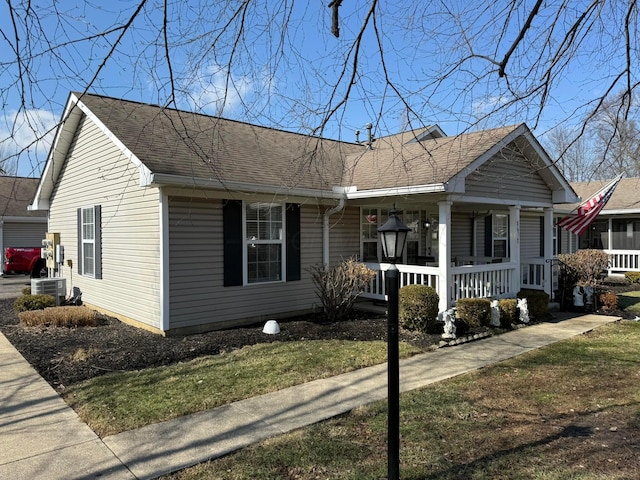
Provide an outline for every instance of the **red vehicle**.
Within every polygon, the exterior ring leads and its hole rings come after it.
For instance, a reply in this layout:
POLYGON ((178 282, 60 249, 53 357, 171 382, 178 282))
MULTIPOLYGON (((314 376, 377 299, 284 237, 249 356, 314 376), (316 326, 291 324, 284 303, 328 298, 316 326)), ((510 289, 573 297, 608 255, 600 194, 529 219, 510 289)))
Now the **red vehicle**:
POLYGON ((32 278, 46 277, 47 273, 45 261, 41 256, 41 247, 26 248, 6 247, 4 254, 4 258, 3 273, 17 273, 30 274, 32 278))

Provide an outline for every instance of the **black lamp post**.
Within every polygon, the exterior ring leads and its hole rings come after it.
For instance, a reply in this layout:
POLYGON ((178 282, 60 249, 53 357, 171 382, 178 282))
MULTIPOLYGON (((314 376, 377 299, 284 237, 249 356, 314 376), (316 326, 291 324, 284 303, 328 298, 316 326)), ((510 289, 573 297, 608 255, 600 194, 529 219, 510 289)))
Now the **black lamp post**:
POLYGON ((387 339, 388 345, 388 480, 399 480, 399 447, 400 441, 399 424, 400 420, 399 411, 399 373, 398 318, 399 276, 396 261, 402 257, 407 235, 410 230, 400 219, 394 206, 390 211, 388 220, 377 230, 381 235, 384 256, 391 262, 391 268, 387 271, 388 319, 388 335, 387 339))

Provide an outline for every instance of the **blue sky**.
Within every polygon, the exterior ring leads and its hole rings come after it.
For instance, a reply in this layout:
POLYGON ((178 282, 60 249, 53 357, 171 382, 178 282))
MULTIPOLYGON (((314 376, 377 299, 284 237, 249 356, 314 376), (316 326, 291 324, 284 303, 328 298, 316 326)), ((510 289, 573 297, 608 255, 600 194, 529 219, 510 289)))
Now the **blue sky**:
POLYGON ((331 12, 326 1, 253 1, 246 11, 239 10, 242 1, 169 1, 168 32, 171 63, 165 60, 162 2, 148 1, 123 36, 120 28, 104 34, 132 18, 137 2, 117 0, 106 5, 68 0, 56 2, 36 0, 30 3, 40 22, 25 24, 23 5, 17 5, 12 19, 6 2, 0 9, 0 97, 3 107, 0 119, 0 153, 6 158, 23 149, 19 157, 12 159, 20 176, 39 176, 55 129, 70 90, 89 91, 111 96, 177 107, 305 133, 322 131, 325 136, 353 141, 356 128, 364 132, 366 123, 372 122, 378 136, 401 131, 410 117, 412 125, 438 123, 449 135, 476 128, 527 122, 540 138, 557 123, 579 123, 586 110, 579 108, 602 93, 623 61, 615 35, 624 19, 624 2, 609 2, 581 41, 581 46, 571 53, 571 63, 554 65, 559 69, 541 115, 541 92, 511 104, 515 94, 526 92, 540 79, 551 64, 542 42, 548 37, 558 46, 569 27, 591 2, 573 0, 558 13, 559 1, 545 4, 506 67, 512 91, 487 57, 502 59, 525 22, 534 1, 520 0, 515 11, 508 12, 503 1, 413 1, 377 2, 375 22, 370 20, 360 43, 357 74, 351 79, 354 40, 366 19, 373 0, 345 0, 340 9, 340 38, 331 35, 331 12), (19 67, 15 62, 16 30, 22 57, 28 59, 20 82, 19 67), (245 14, 245 30, 239 30, 236 19, 245 14), (351 92, 346 103, 339 102, 348 88, 351 92), (334 107, 335 112, 324 125, 323 120, 334 107), (463 61, 472 51, 477 57, 463 61), (169 68, 173 74, 173 85, 169 80, 169 68), (544 29, 555 22, 555 30, 544 29), (220 100, 226 88, 226 102, 220 100), (112 56, 102 65, 107 53, 112 56))

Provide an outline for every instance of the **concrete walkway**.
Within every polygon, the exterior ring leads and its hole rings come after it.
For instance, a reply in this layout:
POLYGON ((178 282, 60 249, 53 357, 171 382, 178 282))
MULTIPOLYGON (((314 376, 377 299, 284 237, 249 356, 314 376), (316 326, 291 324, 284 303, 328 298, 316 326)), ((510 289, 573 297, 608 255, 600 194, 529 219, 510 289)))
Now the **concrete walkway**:
MULTIPOLYGON (((387 387, 386 364, 363 369, 324 380, 314 381, 270 394, 237 402, 211 410, 100 439, 95 435, 28 364, 0 333, 0 478, 33 480, 38 479, 150 479, 233 451, 268 438, 347 412, 355 407, 386 398, 387 387)), ((408 391, 494 363, 591 330, 619 318, 596 315, 585 315, 553 323, 545 323, 513 331, 497 336, 416 356, 401 362, 401 391, 408 391)))

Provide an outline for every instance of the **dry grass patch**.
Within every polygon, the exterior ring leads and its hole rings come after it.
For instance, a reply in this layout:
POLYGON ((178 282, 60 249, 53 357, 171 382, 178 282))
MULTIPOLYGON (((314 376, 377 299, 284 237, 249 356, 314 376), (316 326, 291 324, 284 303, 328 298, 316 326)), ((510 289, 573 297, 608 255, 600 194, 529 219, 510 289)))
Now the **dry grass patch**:
MULTIPOLYGON (((638 359, 640 322, 620 322, 487 368, 403 394, 400 402, 401 476, 402 480, 514 480, 527 479, 550 480, 627 480, 640 477, 640 363, 638 359)), ((363 480, 386 478, 386 450, 387 402, 378 402, 344 415, 241 450, 233 454, 162 478, 176 480, 216 479, 240 480, 257 478, 363 480)))
POLYGON ((60 307, 48 307, 42 310, 33 310, 21 312, 18 315, 21 324, 25 326, 41 326, 64 327, 97 326, 97 314, 95 311, 83 306, 62 306, 60 307))

